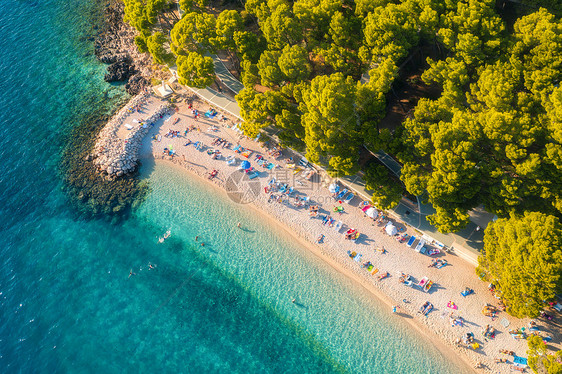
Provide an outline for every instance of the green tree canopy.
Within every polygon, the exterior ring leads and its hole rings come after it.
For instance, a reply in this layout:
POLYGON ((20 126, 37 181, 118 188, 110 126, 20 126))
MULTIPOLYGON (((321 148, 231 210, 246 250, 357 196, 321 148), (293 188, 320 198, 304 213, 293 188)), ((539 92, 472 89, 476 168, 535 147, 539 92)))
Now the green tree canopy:
POLYGON ((281 51, 264 51, 261 56, 257 64, 258 69, 261 80, 261 84, 268 87, 273 87, 278 85, 286 78, 279 66, 279 59, 281 55, 281 51))
POLYGON ((404 6, 393 4, 389 4, 384 7, 378 7, 368 14, 364 22, 364 46, 370 48, 370 52, 371 58, 374 62, 378 62, 383 59, 389 58, 396 62, 407 56, 411 47, 417 44, 418 38, 416 19, 407 10, 404 6))
POLYGON ((240 13, 235 10, 223 10, 217 18, 215 31, 217 36, 214 40, 215 46, 218 49, 227 49, 236 50, 236 45, 234 35, 237 32, 243 31, 243 21, 240 13))
POLYGON ((233 37, 236 47, 237 51, 243 60, 247 60, 253 63, 257 63, 261 55, 266 48, 267 44, 263 37, 259 36, 254 33, 250 31, 234 31, 233 37))
POLYGON ((292 46, 286 45, 283 49, 281 54, 278 58, 278 65, 280 70, 289 81, 296 82, 307 79, 310 75, 312 70, 308 60, 308 52, 303 48, 297 45, 292 46))
POLYGON ((330 172, 334 175, 340 174, 347 175, 354 174, 358 169, 358 153, 360 142, 357 130, 357 120, 354 107, 356 87, 351 77, 345 78, 340 72, 326 76, 317 76, 312 80, 309 88, 303 92, 303 101, 301 107, 304 112, 302 120, 305 131, 305 141, 307 148, 307 158, 313 162, 327 164, 330 172))
POLYGON ((271 49, 282 49, 287 44, 292 45, 297 43, 302 40, 302 33, 301 24, 295 19, 293 17, 290 6, 283 2, 273 9, 271 14, 267 19, 260 23, 261 29, 271 49))
POLYGON ((541 337, 536 335, 527 337, 528 347, 528 364, 535 373, 562 374, 562 351, 558 351, 553 354, 548 354, 547 346, 543 341, 541 337))
POLYGON ((501 219, 489 224, 485 232, 485 245, 479 260, 478 272, 484 271, 501 292, 502 301, 506 304, 508 313, 521 318, 526 316, 536 317, 544 307, 546 302, 552 300, 558 292, 562 291, 562 226, 556 217, 536 212, 531 212, 521 217, 514 215, 509 218, 501 219))
POLYGON ((373 163, 366 168, 366 169, 363 177, 366 189, 372 191, 372 202, 379 208, 384 210, 391 209, 397 206, 402 197, 402 186, 400 182, 395 180, 390 176, 389 171, 386 167, 373 163))
POLYGON ((176 62, 178 70, 179 82, 184 85, 199 88, 204 88, 212 84, 215 78, 213 59, 207 56, 203 56, 196 52, 191 52, 186 56, 182 55, 178 56, 176 62))
POLYGON ((162 32, 157 32, 152 35, 146 39, 146 46, 148 51, 152 56, 155 62, 159 64, 173 64, 174 60, 174 56, 165 49, 164 44, 168 42, 167 38, 166 38, 162 32))
POLYGON ((189 12, 185 14, 180 21, 176 23, 171 31, 171 49, 174 54, 187 56, 191 52, 197 52, 202 53, 206 51, 214 51, 213 47, 216 36, 215 26, 216 22, 214 15, 206 13, 189 12))

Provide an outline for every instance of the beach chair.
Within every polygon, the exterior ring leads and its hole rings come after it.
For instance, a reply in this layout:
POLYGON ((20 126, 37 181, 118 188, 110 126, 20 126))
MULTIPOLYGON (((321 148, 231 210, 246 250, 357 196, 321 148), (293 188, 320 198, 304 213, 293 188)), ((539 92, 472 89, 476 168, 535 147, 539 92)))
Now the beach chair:
POLYGON ((341 220, 333 227, 336 232, 339 232, 341 229, 343 225, 343 223, 341 220))
POLYGON ((259 172, 257 171, 252 171, 252 172, 248 174, 249 179, 251 180, 258 177, 259 176, 259 172))
POLYGON ((306 167, 304 168, 308 167, 309 163, 307 159, 304 157, 303 157, 299 160, 298 164, 301 166, 306 167))
POLYGON ((416 239, 416 237, 415 236, 411 236, 407 243, 405 244, 409 247, 411 247, 416 239))
POLYGON ((337 195, 336 196, 336 200, 341 200, 348 192, 348 191, 345 187, 343 191, 342 191, 337 195))
POLYGON ((356 196, 352 193, 350 193, 346 196, 348 197, 345 197, 344 202, 348 203, 349 205, 350 201, 356 196))
POLYGON ((426 242, 425 243, 425 239, 422 238, 418 243, 415 248, 416 253, 417 252, 420 252, 421 250, 424 246, 426 242))

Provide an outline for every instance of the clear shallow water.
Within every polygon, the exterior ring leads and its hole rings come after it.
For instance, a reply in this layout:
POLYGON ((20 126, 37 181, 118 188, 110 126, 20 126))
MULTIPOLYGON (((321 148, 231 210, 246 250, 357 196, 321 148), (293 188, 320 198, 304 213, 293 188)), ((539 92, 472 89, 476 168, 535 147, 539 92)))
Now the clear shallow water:
POLYGON ((352 284, 294 244, 286 235, 278 235, 252 211, 241 209, 196 180, 183 179, 174 168, 146 166, 145 172, 153 188, 146 202, 132 218, 116 226, 97 220, 85 221, 67 208, 57 168, 65 137, 83 116, 115 105, 125 96, 121 88, 103 83, 104 68, 92 57, 93 47, 87 37, 99 13, 92 1, 66 0, 27 1, 7 0, 0 2, 0 75, 0 304, 0 373, 102 372, 107 373, 140 372, 312 372, 443 373, 460 371, 352 284), (173 236, 162 245, 156 241, 169 227, 173 236), (234 226, 240 220, 254 232, 243 232, 234 226), (194 235, 200 235, 205 247, 195 244, 194 235), (148 269, 148 263, 157 264, 156 269, 148 269), (290 302, 296 296, 299 306, 290 302), (127 278, 132 268, 136 275, 127 278))

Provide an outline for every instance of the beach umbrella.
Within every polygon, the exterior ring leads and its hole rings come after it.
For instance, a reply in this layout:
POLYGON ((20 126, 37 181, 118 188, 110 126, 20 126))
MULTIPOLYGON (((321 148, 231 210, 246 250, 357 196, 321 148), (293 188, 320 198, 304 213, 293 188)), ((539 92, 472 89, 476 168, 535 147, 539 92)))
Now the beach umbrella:
POLYGON ((386 225, 385 229, 386 233, 390 236, 392 236, 396 235, 398 231, 397 230, 396 226, 395 226, 389 222, 390 223, 386 225))
POLYGON ((251 166, 250 162, 245 160, 241 163, 241 164, 240 168, 246 170, 244 169, 249 169, 251 166))
POLYGON ((365 211, 365 214, 369 217, 375 219, 373 218, 377 217, 378 213, 377 209, 373 207, 371 207, 365 211))
POLYGON ((339 191, 339 187, 336 183, 332 183, 328 188, 330 193, 335 193, 339 191))

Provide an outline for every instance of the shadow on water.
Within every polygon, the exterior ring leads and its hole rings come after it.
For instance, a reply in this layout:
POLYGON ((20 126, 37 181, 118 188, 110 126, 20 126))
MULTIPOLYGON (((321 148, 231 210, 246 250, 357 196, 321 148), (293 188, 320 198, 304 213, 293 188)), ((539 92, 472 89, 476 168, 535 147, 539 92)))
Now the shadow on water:
POLYGON ((239 227, 240 230, 247 233, 253 233, 257 232, 255 230, 251 230, 243 227, 239 227))

